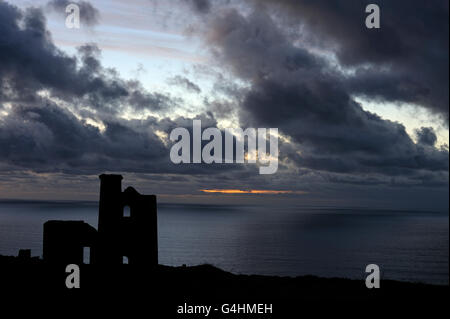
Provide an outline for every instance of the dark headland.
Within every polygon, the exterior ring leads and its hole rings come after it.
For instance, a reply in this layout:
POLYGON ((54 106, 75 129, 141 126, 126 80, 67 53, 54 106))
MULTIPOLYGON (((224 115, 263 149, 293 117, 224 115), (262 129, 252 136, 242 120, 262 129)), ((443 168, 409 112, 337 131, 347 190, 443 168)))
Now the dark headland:
MULTIPOLYGON (((91 265, 80 265, 80 289, 67 289, 65 282, 66 275, 64 267, 46 264, 42 259, 32 258, 25 261, 18 257, 0 256, 0 284, 1 294, 10 298, 12 303, 36 305, 50 311, 67 307, 73 311, 98 311, 103 314, 109 314, 117 312, 132 313, 145 311, 149 314, 159 314, 147 318, 200 318, 204 316, 189 316, 177 314, 177 307, 183 304, 220 306, 225 303, 232 304, 256 303, 272 304, 274 309, 271 315, 254 315, 240 316, 228 314, 227 318, 302 318, 294 315, 302 313, 307 310, 312 310, 318 315, 327 315, 343 312, 347 315, 356 315, 368 310, 372 314, 383 314, 395 311, 402 314, 421 312, 425 311, 430 315, 434 313, 448 313, 449 286, 443 286, 382 280, 380 289, 367 289, 364 280, 356 280, 333 278, 321 278, 312 276, 290 277, 239 275, 226 272, 209 265, 189 267, 171 267, 160 265, 151 269, 130 265, 103 267, 91 265)), ((208 316, 216 319, 217 314, 208 316)))

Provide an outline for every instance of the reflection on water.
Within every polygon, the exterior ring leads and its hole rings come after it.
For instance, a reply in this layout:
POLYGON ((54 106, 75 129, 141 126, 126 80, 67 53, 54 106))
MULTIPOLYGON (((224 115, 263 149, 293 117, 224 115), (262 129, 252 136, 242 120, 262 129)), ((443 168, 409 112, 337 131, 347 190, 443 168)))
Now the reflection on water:
MULTIPOLYGON (((449 223, 448 214, 428 212, 412 212, 317 208, 281 208, 238 206, 177 205, 161 204, 158 213, 159 241, 159 262, 168 265, 192 265, 208 263, 236 273, 279 275, 291 276, 309 274, 330 277, 364 278, 365 265, 373 263, 380 265, 385 278, 433 283, 448 284, 449 223)), ((83 220, 97 227, 97 204, 89 202, 0 202, 0 254, 16 255, 19 248, 31 248, 33 255, 42 255, 42 224, 49 219, 67 220, 83 220)))

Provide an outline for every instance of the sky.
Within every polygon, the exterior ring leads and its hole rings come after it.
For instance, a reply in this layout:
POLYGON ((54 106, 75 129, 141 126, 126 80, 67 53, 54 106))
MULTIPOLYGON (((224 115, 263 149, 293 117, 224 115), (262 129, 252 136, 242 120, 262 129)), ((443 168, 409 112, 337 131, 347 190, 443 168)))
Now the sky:
POLYGON ((105 172, 123 174, 124 184, 133 185, 143 193, 158 194, 160 201, 247 204, 263 203, 404 209, 448 210, 448 1, 377 1, 381 11, 380 29, 367 29, 365 23, 367 1, 251 0, 195 0, 67 1, 63 0, 39 1, 0 1, 0 198, 94 200, 98 198, 98 175, 105 172), (205 127, 279 128, 279 169, 275 175, 259 175, 257 164, 175 164, 170 161, 170 131, 177 127, 191 128, 193 119, 201 119, 205 127), (80 6, 80 29, 67 28, 65 8, 71 2, 80 6))

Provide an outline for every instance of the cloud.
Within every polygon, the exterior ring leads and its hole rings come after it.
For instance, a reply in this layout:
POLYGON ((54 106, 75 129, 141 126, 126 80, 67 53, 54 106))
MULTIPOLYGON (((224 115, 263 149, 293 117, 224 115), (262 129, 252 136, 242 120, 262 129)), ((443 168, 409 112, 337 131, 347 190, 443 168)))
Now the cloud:
POLYGON ((74 106, 88 107, 100 112, 111 114, 118 113, 127 109, 138 110, 167 111, 177 102, 168 96, 161 93, 152 93, 145 90, 139 82, 132 80, 125 80, 120 77, 115 70, 103 67, 100 60, 101 52, 95 44, 87 44, 78 48, 78 56, 70 56, 58 49, 53 43, 45 24, 45 19, 41 10, 37 9, 29 9, 24 12, 13 6, 2 2, 0 6, 1 17, 0 26, 2 30, 2 49, 0 53, 0 84, 2 88, 1 98, 3 102, 32 102, 37 99, 38 93, 44 92, 54 98, 60 99, 70 103, 74 106))
POLYGON ((96 45, 87 44, 79 48, 77 56, 69 56, 54 45, 45 24, 45 19, 41 10, 34 8, 23 11, 14 6, 0 2, 0 41, 2 48, 0 52, 0 107, 4 112, 0 117, 1 170, 31 170, 37 172, 63 172, 71 174, 96 174, 105 170, 116 171, 166 172, 185 171, 170 164, 167 146, 156 133, 180 125, 162 115, 176 104, 178 100, 159 92, 149 93, 138 80, 125 80, 113 69, 103 67, 100 59, 102 54, 96 45), (142 120, 129 120, 122 117, 130 111, 137 113, 146 111, 161 115, 160 120, 151 115, 142 120))
POLYGON ((351 97, 354 93, 352 82, 358 82, 359 73, 350 82, 349 77, 334 69, 326 58, 313 54, 305 48, 295 45, 283 29, 264 10, 255 10, 246 16, 236 10, 225 10, 213 18, 209 27, 208 40, 216 59, 225 65, 237 76, 248 84, 238 97, 241 127, 276 127, 291 139, 296 146, 296 150, 288 157, 299 166, 321 171, 360 174, 381 174, 390 176, 413 175, 422 170, 448 172, 448 151, 443 149, 426 148, 414 143, 401 124, 382 119, 375 114, 366 111, 351 97))
POLYGON ((442 115, 448 123, 448 115, 449 95, 448 91, 449 81, 448 49, 449 29, 448 25, 449 13, 448 0, 439 0, 432 3, 416 0, 406 2, 381 0, 377 2, 381 12, 381 29, 368 29, 363 26, 366 17, 365 8, 371 2, 364 0, 338 3, 332 0, 311 1, 305 0, 261 0, 254 3, 269 5, 273 12, 276 7, 282 14, 289 27, 302 31, 294 34, 301 34, 301 40, 309 43, 336 56, 340 64, 348 68, 356 68, 358 73, 349 84, 349 88, 354 93, 391 101, 414 102, 442 115))
POLYGON ((188 3, 191 7, 200 13, 209 13, 211 6, 210 0, 182 0, 188 3))
MULTIPOLYGON (((87 119, 81 119, 69 110, 45 98, 41 98, 32 105, 26 105, 16 104, 9 110, 9 114, 0 118, 0 155, 2 166, 0 171, 19 171, 28 169, 40 173, 59 173, 88 175, 93 174, 99 174, 106 171, 129 173, 162 174, 176 174, 187 175, 191 174, 208 175, 220 174, 234 170, 241 170, 245 169, 244 165, 235 166, 231 165, 225 167, 220 165, 176 165, 171 162, 169 157, 171 145, 157 133, 162 132, 168 135, 175 127, 187 127, 192 126, 192 119, 180 117, 175 119, 163 118, 158 119, 151 116, 141 120, 131 120, 111 117, 102 119, 103 129, 91 124, 87 119)), ((198 116, 206 126, 217 126, 215 120, 204 116, 198 116)))
POLYGON ((177 85, 193 93, 200 94, 201 92, 201 88, 197 85, 188 79, 184 77, 178 75, 178 76, 173 77, 168 80, 168 83, 172 85, 177 85))
POLYGON ((105 131, 101 133, 98 128, 78 119, 68 111, 46 100, 42 100, 35 106, 15 106, 9 115, 2 119, 0 129, 0 141, 2 162, 7 163, 12 167, 23 168, 29 167, 38 172, 97 173, 103 169, 143 170, 166 155, 166 148, 158 138, 142 123, 122 123, 120 120, 105 122, 105 131))
POLYGON ((429 127, 423 127, 415 131, 417 137, 418 143, 419 144, 430 146, 434 146, 436 144, 437 138, 433 128, 429 127))

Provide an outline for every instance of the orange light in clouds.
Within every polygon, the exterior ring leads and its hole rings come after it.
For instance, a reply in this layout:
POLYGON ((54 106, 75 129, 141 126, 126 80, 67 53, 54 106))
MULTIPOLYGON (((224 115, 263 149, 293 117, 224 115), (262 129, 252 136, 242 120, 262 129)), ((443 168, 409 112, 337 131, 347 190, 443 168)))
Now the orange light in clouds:
POLYGON ((279 190, 250 190, 230 189, 202 189, 201 192, 207 193, 211 193, 232 194, 305 194, 308 192, 301 191, 279 190))

